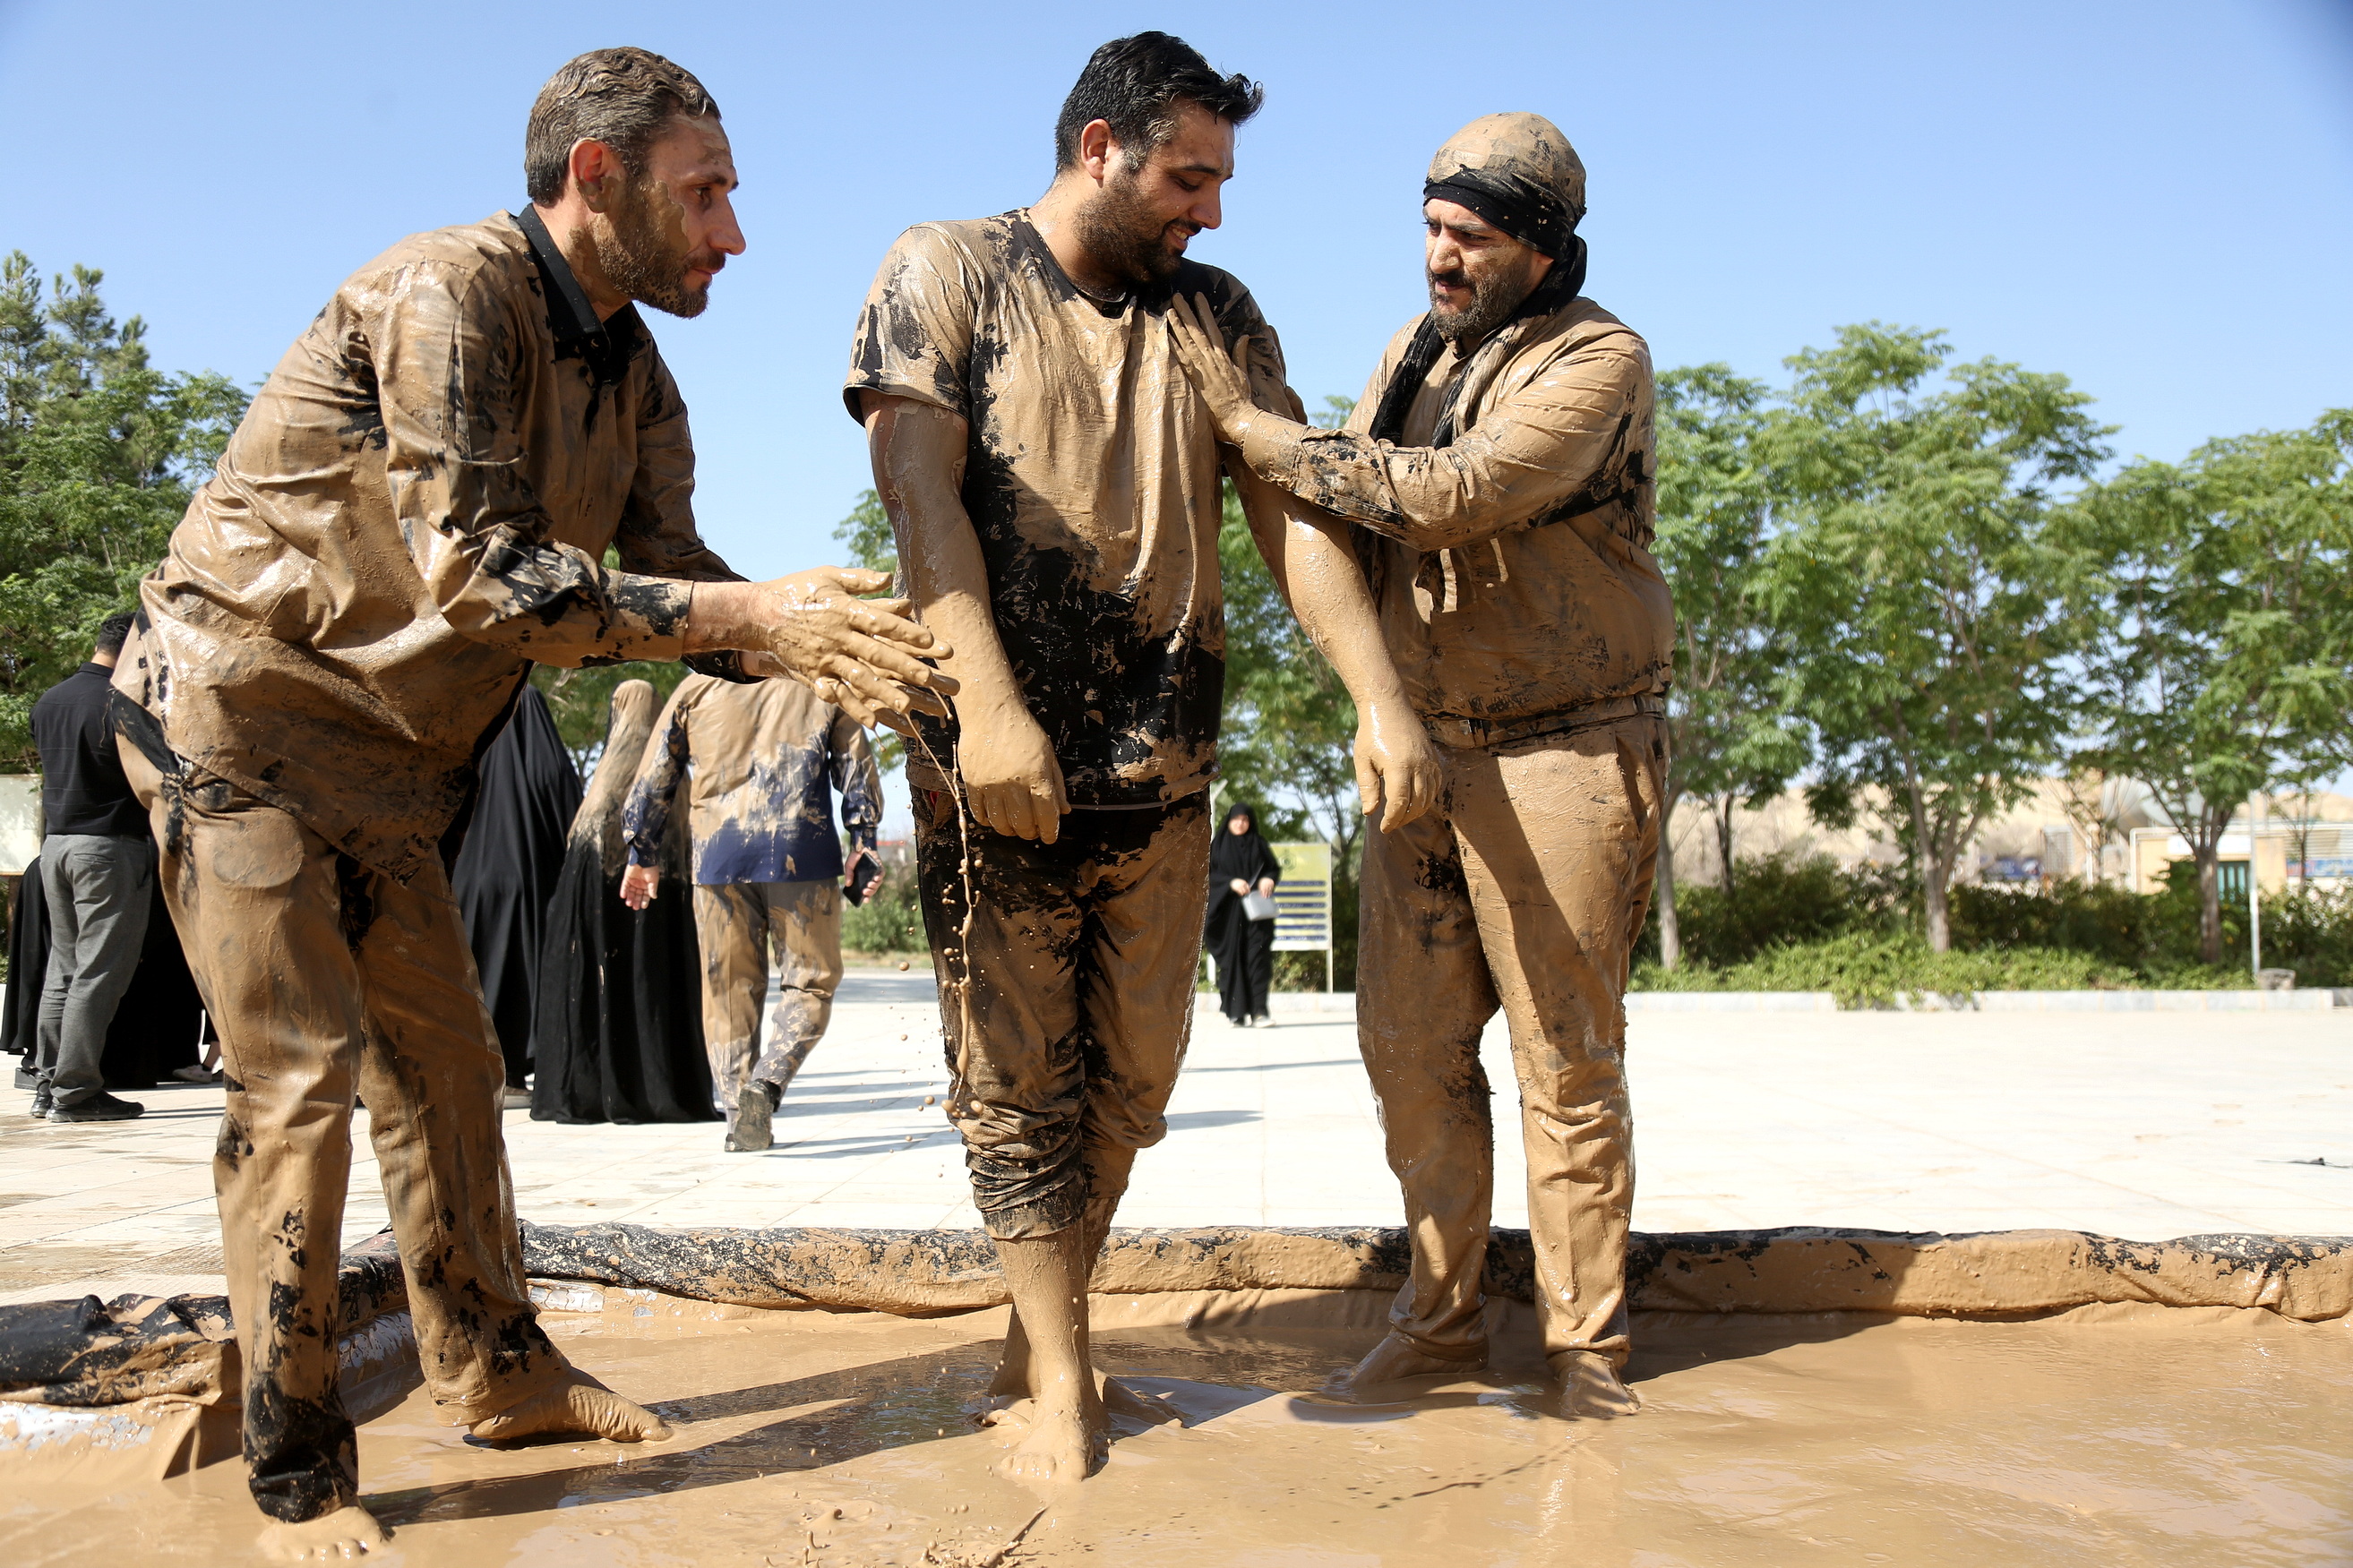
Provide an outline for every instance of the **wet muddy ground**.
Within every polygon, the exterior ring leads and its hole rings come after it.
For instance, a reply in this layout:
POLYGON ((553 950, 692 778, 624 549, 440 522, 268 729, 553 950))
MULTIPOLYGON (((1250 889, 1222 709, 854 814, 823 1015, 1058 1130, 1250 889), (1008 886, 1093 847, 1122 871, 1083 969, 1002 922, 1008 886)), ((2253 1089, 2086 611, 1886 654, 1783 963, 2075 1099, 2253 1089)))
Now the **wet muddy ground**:
MULTIPOLYGON (((2353 1402, 2353 1331, 2224 1309, 2092 1308, 2037 1321, 2000 1323, 1860 1317, 1639 1318, 1632 1378, 1647 1410, 1629 1422, 1567 1425, 1529 1408, 1535 1341, 1514 1319, 1497 1370, 1474 1381, 1411 1384, 1397 1404, 1355 1405, 1331 1393, 1335 1377, 1377 1336, 1380 1300, 1349 1293, 1259 1300, 1221 1329, 1169 1327, 1166 1303, 1100 1303, 1099 1363, 1180 1407, 1186 1425, 1123 1431, 1103 1472, 1077 1490, 1046 1499, 991 1475, 999 1441, 975 1425, 1003 1312, 918 1321, 670 1304, 547 1316, 577 1361, 663 1412, 677 1436, 645 1448, 591 1443, 490 1450, 436 1423, 420 1393, 361 1427, 364 1500, 396 1532, 397 1561, 412 1563, 685 1564, 1422 1564, 1772 1565, 2309 1564, 2353 1562, 2353 1457, 2343 1414, 2353 1402)), ((256 1521, 235 1462, 111 1491, 62 1471, 0 1500, 0 1556, 14 1563, 243 1563, 256 1521)))

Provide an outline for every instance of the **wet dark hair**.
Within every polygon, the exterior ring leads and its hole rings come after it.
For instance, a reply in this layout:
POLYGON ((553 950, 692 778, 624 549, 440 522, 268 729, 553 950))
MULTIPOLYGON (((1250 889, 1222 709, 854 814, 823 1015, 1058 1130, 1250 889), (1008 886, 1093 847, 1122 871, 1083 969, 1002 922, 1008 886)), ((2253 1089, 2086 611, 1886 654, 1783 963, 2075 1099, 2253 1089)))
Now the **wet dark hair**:
POLYGON ((662 57, 635 47, 592 50, 567 62, 543 87, 533 107, 527 128, 524 163, 528 195, 533 203, 550 205, 561 197, 567 183, 570 150, 582 139, 607 142, 633 180, 644 174, 649 149, 674 118, 718 117, 717 104, 692 74, 662 57))
POLYGON ((119 654, 136 619, 136 612, 123 611, 109 616, 99 626, 94 644, 94 651, 103 654, 119 654))
POLYGON ((1197 50, 1181 39, 1155 30, 1108 42, 1095 51, 1063 103, 1055 129, 1057 171, 1076 165, 1080 134, 1088 124, 1100 119, 1108 124, 1113 140, 1126 153, 1131 168, 1140 166, 1148 153, 1176 134, 1177 101, 1189 100, 1237 127, 1251 117, 1262 104, 1263 88, 1240 74, 1221 78, 1197 50))

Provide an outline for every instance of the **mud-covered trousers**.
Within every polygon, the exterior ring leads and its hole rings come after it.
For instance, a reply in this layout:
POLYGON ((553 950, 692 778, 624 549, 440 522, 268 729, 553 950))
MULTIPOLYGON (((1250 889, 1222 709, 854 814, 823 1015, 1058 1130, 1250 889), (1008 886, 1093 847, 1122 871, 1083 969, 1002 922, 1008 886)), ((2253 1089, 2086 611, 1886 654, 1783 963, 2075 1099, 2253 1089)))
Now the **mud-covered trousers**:
POLYGON ((964 1140, 976 1205, 992 1238, 1026 1241, 1056 1234, 1082 1221, 1100 1234, 1124 1194, 1136 1153, 1166 1135, 1165 1110, 1189 1040, 1210 831, 1205 794, 1146 810, 1072 809, 1051 846, 997 834, 965 816, 947 791, 913 790, 920 890, 939 990, 951 1085, 946 1110, 964 1140))
POLYGON ((227 1100, 214 1162, 228 1287, 243 1367, 243 1444, 255 1502, 272 1518, 301 1522, 357 1500, 353 1427, 338 1392, 339 1266, 354 1094, 364 1100, 428 1390, 447 1419, 470 1422, 513 1405, 562 1378, 567 1365, 541 1331, 530 1306, 501 1132, 504 1059, 480 994, 461 920, 438 858, 405 884, 357 865, 290 815, 185 763, 167 776, 125 735, 120 750, 128 780, 153 825, 164 895, 221 1044, 227 1100))
POLYGON ((693 902, 702 967, 702 1019, 715 1098, 732 1123, 739 1092, 752 1079, 786 1089, 825 1033, 843 971, 840 946, 841 904, 839 884, 829 879, 695 886, 693 902), (764 1050, 759 1037, 773 947, 781 994, 764 1050))
POLYGON ((1365 835, 1358 972, 1359 1042, 1380 1110, 1389 1163, 1402 1184, 1412 1245, 1411 1270, 1391 1310, 1391 1327, 1430 1355, 1471 1360, 1484 1350, 1482 1282, 1489 1236, 1493 1161, 1489 1084, 1479 1062, 1480 1035, 1500 1005, 1507 1020, 1520 1098, 1537 1299, 1548 1362, 1588 1350, 1623 1363, 1629 1349, 1624 1276, 1633 1185, 1630 1116, 1623 1070, 1625 985, 1652 885, 1666 747, 1663 721, 1643 716, 1568 734, 1485 749, 1444 749, 1447 784, 1440 809, 1395 832, 1365 835))

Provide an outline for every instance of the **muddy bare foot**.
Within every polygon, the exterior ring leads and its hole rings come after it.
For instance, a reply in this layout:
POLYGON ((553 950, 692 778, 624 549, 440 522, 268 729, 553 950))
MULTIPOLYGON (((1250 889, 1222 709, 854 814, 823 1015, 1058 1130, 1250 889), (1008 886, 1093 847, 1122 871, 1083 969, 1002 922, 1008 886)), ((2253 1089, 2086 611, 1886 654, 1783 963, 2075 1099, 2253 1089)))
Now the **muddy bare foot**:
POLYGON ((1391 1331, 1356 1364, 1348 1376, 1345 1386, 1352 1392, 1407 1378, 1437 1374, 1463 1374, 1482 1369, 1487 1360, 1483 1346, 1464 1359, 1441 1358, 1426 1353, 1403 1336, 1391 1331))
POLYGON ((278 1562, 328 1562, 356 1561, 370 1553, 387 1550, 391 1537, 364 1509, 353 1504, 311 1521, 296 1523, 275 1521, 264 1529, 257 1543, 263 1558, 278 1562))
POLYGON ((1100 1412, 1091 1414, 1063 1405, 1046 1406, 1034 1400, 1021 1400, 994 1414, 991 1424, 1013 1442, 1011 1449, 996 1468, 1005 1478, 1036 1486, 1071 1484, 1083 1479, 1108 1456, 1107 1423, 1100 1412))
POLYGON ((548 1388, 507 1410, 471 1424, 472 1436, 493 1443, 544 1436, 586 1436, 618 1442, 659 1441, 672 1435, 665 1423, 643 1407, 610 1391, 586 1374, 574 1371, 569 1381, 548 1388))
POLYGON ((1583 1352, 1564 1353, 1554 1363, 1552 1385, 1546 1392, 1546 1407, 1566 1419, 1607 1419, 1635 1415, 1642 1408, 1639 1397, 1626 1386, 1608 1357, 1597 1352, 1583 1352))

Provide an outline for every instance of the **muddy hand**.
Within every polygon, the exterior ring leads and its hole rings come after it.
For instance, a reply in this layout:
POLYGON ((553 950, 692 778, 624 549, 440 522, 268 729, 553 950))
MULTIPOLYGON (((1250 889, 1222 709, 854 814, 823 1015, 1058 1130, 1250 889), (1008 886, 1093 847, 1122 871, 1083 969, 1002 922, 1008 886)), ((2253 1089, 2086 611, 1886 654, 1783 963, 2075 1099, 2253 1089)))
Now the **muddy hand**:
POLYGON ((1354 761, 1364 816, 1377 816, 1380 829, 1388 833, 1419 818, 1435 807, 1443 787, 1442 763, 1416 715, 1370 707, 1363 711, 1354 747, 1354 761))
POLYGON ((866 726, 921 711, 945 718, 948 710, 942 697, 957 689, 954 679, 923 661, 946 656, 951 650, 909 616, 913 606, 905 600, 865 600, 858 595, 888 590, 892 574, 858 568, 821 567, 762 584, 764 650, 786 672, 866 726))
POLYGON ((991 713, 976 712, 974 704, 967 702, 958 744, 957 764, 969 808, 976 820, 997 833, 1050 845, 1058 839, 1061 816, 1070 810, 1062 775, 1050 741, 1033 717, 1018 706, 991 713))
POLYGON ((1231 441, 1256 407, 1248 369, 1251 337, 1242 336, 1229 358, 1207 296, 1197 296, 1190 301, 1179 294, 1172 300, 1167 318, 1176 355, 1218 425, 1220 437, 1231 441))

